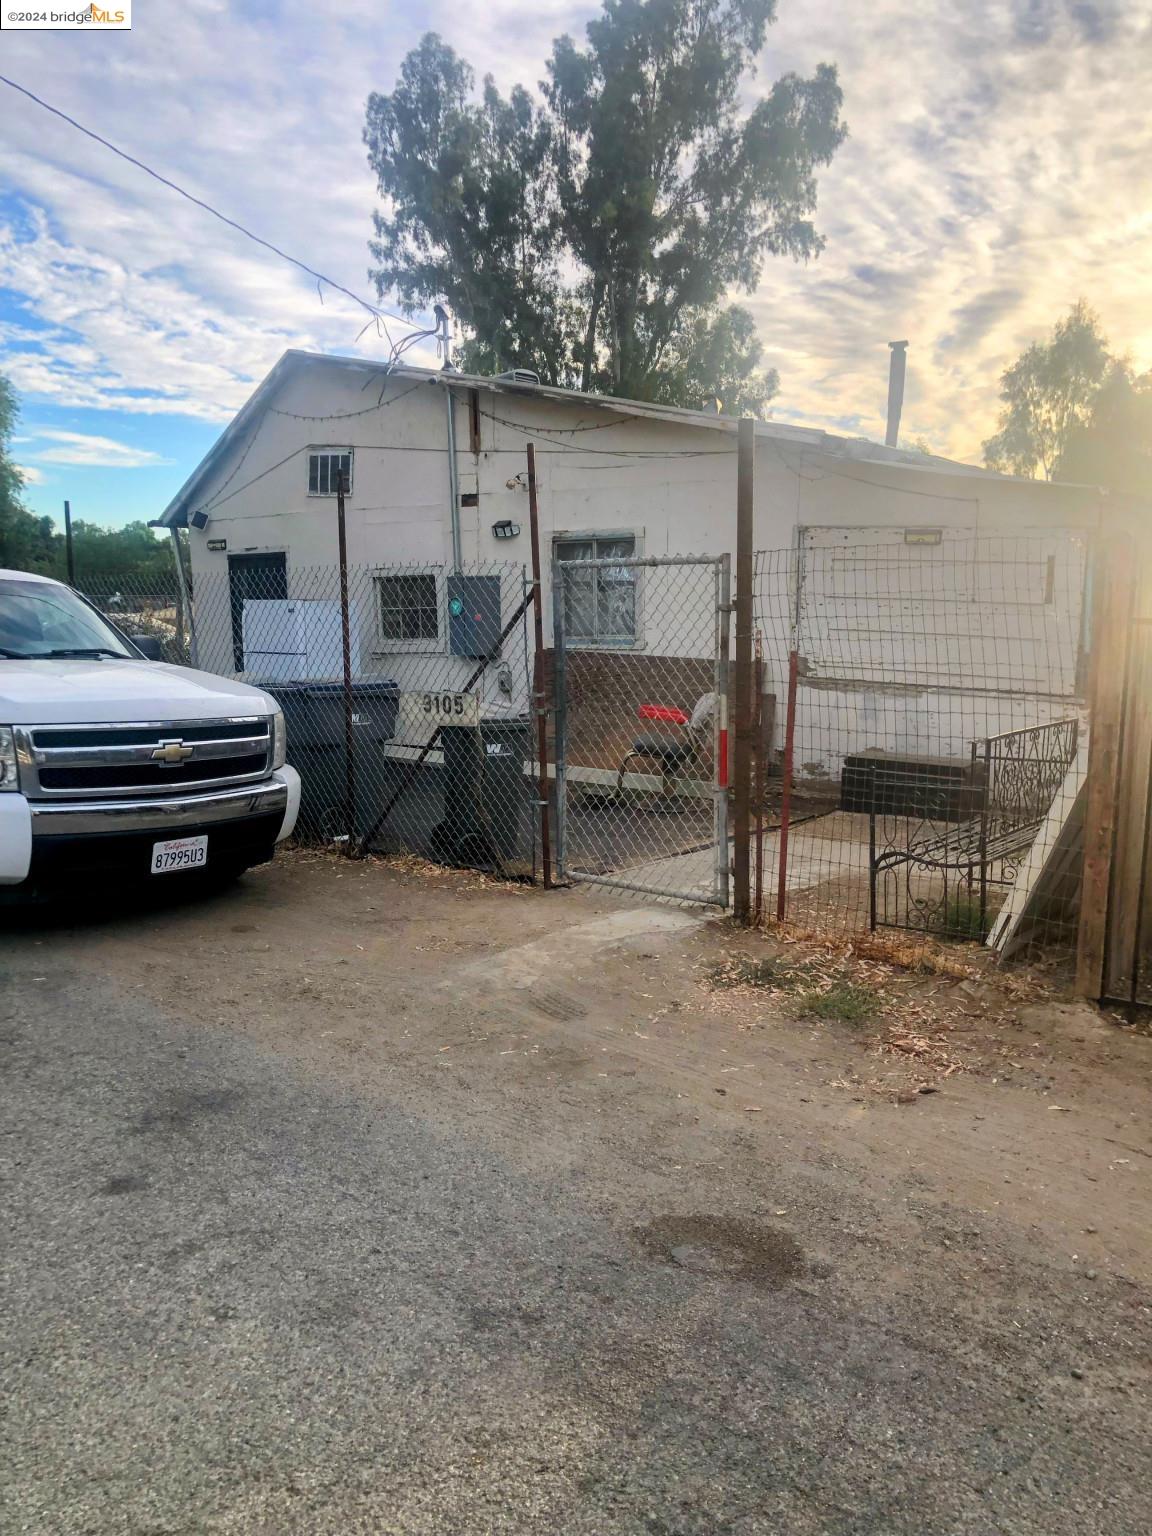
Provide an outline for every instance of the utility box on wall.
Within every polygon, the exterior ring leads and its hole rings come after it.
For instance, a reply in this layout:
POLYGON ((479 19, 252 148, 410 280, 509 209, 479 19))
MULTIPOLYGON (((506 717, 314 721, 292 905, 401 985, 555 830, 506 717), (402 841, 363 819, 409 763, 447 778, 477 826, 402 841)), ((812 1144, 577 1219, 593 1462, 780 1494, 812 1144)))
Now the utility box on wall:
POLYGON ((501 632, 501 575, 467 575, 454 573, 447 576, 447 590, 449 625, 449 649, 451 654, 477 660, 496 652, 501 632))

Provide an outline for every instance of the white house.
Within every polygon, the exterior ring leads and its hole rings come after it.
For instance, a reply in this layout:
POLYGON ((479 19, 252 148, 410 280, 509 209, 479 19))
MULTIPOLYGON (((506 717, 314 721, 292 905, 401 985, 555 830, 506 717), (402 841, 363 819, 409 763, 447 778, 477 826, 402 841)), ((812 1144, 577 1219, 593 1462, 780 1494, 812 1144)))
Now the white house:
MULTIPOLYGON (((303 595, 314 572, 333 573, 337 557, 336 476, 348 474, 347 528, 357 670, 424 687, 434 658, 445 688, 472 671, 476 649, 454 641, 445 596, 458 572, 528 560, 527 444, 535 446, 546 592, 545 634, 551 635, 551 560, 724 553, 735 548, 736 421, 715 415, 546 387, 523 375, 488 378, 290 351, 277 364, 161 515, 163 527, 188 527, 201 664, 224 672, 244 667, 244 604, 259 594, 276 601, 303 595), (213 589, 229 601, 202 602, 213 589)), ((754 545, 769 555, 761 607, 769 685, 782 695, 790 645, 802 654, 802 687, 820 689, 825 714, 839 702, 859 724, 857 742, 891 750, 960 753, 982 724, 1002 729, 1060 716, 1076 691, 1085 543, 1101 513, 1096 491, 1006 477, 952 461, 768 420, 756 425, 754 545), (1011 697, 990 714, 958 705, 973 692, 1011 697), (1010 688, 988 685, 1010 663, 1010 688), (893 689, 905 696, 899 712, 889 707, 893 689), (865 590, 869 622, 857 622, 865 590), (1002 636, 1017 642, 1008 658, 1002 636)), ((568 614, 569 639, 588 649, 640 657, 677 653, 674 621, 636 599, 597 601, 594 594, 568 614)), ((812 708, 802 713, 798 759, 831 774, 847 747, 812 708)), ((525 658, 508 656, 521 681, 525 658)))

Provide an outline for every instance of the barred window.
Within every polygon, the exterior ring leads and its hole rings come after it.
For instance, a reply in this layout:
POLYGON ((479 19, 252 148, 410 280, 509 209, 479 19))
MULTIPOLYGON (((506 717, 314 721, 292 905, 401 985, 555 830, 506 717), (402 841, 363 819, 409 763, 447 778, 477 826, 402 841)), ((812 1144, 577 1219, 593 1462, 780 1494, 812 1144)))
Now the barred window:
POLYGON ((309 495, 327 496, 336 494, 338 487, 338 477, 342 472, 346 478, 346 491, 351 491, 353 454, 351 450, 323 450, 309 453, 308 488, 309 495))
MULTIPOLYGON (((636 568, 631 566, 596 565, 584 572, 575 569, 568 572, 564 582, 564 620, 567 638, 574 643, 610 646, 630 646, 636 643, 636 568)), ((556 540, 554 546, 556 560, 578 566, 580 562, 634 558, 636 541, 632 536, 592 537, 556 540)))
POLYGON ((439 637, 439 610, 436 575, 432 573, 381 576, 376 578, 381 636, 384 640, 407 641, 436 641, 439 637))

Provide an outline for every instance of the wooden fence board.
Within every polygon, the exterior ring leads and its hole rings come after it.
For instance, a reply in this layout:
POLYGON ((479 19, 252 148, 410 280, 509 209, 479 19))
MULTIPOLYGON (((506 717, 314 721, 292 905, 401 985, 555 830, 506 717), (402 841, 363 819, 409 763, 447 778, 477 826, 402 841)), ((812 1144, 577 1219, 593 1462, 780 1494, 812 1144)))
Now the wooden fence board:
POLYGON ((1098 544, 1092 591, 1091 726, 1085 832, 1085 849, 1075 989, 1083 996, 1099 998, 1105 994, 1107 940, 1118 805, 1120 763, 1133 609, 1134 581, 1132 540, 1125 534, 1103 535, 1098 544))

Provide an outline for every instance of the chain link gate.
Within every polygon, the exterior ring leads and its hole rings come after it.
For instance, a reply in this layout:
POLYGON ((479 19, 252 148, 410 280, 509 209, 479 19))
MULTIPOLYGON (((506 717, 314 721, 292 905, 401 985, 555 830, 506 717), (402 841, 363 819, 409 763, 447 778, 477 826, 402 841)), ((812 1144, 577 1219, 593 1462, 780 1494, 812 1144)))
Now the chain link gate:
POLYGON ((553 590, 557 865, 562 878, 678 901, 728 907, 729 901, 728 770, 728 663, 730 608, 730 560, 724 557, 558 559, 553 565, 553 590))

